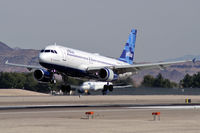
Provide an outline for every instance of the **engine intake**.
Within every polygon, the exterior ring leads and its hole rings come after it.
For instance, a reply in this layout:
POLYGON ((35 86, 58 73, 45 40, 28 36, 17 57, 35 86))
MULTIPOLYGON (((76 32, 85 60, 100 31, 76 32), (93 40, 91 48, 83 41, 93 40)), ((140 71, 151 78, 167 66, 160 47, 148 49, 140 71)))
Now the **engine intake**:
POLYGON ((99 74, 98 72, 99 78, 103 81, 110 81, 108 82, 115 80, 117 80, 118 76, 115 74, 114 74, 113 70, 112 70, 108 68, 102 68, 101 70, 100 68, 99 74))
POLYGON ((53 76, 49 71, 41 69, 38 69, 34 71, 34 78, 39 81, 45 82, 49 82, 52 81, 53 77, 53 76))

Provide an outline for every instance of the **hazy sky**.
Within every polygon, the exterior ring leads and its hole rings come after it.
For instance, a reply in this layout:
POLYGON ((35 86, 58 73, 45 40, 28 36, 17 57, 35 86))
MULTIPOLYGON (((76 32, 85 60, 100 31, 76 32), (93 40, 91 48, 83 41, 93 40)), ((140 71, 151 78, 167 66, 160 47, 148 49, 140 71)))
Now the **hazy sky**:
POLYGON ((138 32, 136 44, 135 61, 158 61, 190 54, 200 55, 200 0, 0 0, 0 40, 12 47, 29 48, 40 49, 55 42, 58 44, 90 52, 97 52, 103 55, 115 57, 119 57, 122 51, 124 44, 128 38, 128 35, 132 28, 136 28, 138 32))

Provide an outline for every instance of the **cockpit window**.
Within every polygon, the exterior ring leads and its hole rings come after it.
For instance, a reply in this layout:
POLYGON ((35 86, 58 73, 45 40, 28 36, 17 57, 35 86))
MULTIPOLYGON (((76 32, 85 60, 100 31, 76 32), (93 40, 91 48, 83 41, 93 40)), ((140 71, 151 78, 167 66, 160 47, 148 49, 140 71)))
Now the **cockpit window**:
POLYGON ((51 53, 49 52, 57 54, 57 51, 56 50, 52 50, 46 49, 47 50, 43 50, 39 51, 42 53, 44 52, 47 53, 51 53))
POLYGON ((50 50, 45 50, 45 54, 46 53, 50 52, 50 50))

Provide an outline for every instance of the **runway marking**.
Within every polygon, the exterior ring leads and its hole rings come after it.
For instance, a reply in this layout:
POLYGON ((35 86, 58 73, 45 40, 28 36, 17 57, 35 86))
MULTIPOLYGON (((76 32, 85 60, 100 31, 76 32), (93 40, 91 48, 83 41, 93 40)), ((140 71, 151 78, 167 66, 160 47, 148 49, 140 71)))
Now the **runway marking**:
POLYGON ((120 112, 124 111, 122 112, 133 111, 134 109, 143 110, 150 110, 161 109, 165 110, 180 109, 200 109, 200 106, 198 105, 194 106, 155 106, 139 107, 124 107, 120 109, 114 109, 116 108, 110 109, 93 109, 77 110, 63 110, 53 111, 55 110, 49 111, 38 110, 34 111, 27 111, 17 112, 18 111, 20 110, 15 110, 16 112, 0 112, 0 115, 4 115, 19 114, 38 114, 45 113, 43 114, 48 113, 83 113, 88 111, 101 112, 120 112))
POLYGON ((106 107, 112 107, 112 104, 111 106, 107 105, 101 106, 103 105, 98 106, 98 105, 61 105, 30 105, 28 106, 25 105, 21 106, 0 106, 0 112, 1 110, 0 115, 21 114, 32 114, 51 113, 83 113, 87 111, 102 112, 123 112, 136 110, 152 110, 159 109, 164 110, 183 109, 200 109, 200 105, 162 105, 145 105, 137 106, 139 105, 132 106, 130 105, 126 107, 121 106, 123 107, 117 106, 109 109, 106 107), (55 110, 51 110, 47 111, 43 110, 37 110, 40 109, 48 109, 48 107, 53 108, 51 109, 57 108, 61 109, 56 111, 55 110), (90 107, 103 107, 107 109, 93 109, 91 108, 90 110, 90 107), (26 111, 22 111, 25 110, 27 109, 35 109, 35 111, 28 110, 26 111), (80 110, 71 109, 75 107, 80 110), (7 111, 10 110, 10 112, 4 112, 2 111, 7 111), (87 109, 82 109, 84 108, 89 108, 87 109), (22 109, 24 110, 21 111, 21 108, 22 109), (68 110, 65 109, 69 108, 68 109, 68 110), (61 107, 63 108, 60 108, 61 107), (61 110, 62 109, 64 110, 61 110))
POLYGON ((200 109, 200 106, 199 105, 189 106, 185 105, 187 106, 153 106, 139 107, 128 107, 126 108, 133 109, 200 109))
POLYGON ((15 112, 0 112, 0 115, 4 115, 17 114, 33 114, 48 113, 84 113, 88 111, 101 112, 119 112, 130 111, 133 109, 113 109, 107 110, 105 109, 101 110, 93 109, 89 109, 87 110, 72 110, 58 111, 43 111, 41 110, 37 111, 39 110, 35 111, 29 111, 15 112))

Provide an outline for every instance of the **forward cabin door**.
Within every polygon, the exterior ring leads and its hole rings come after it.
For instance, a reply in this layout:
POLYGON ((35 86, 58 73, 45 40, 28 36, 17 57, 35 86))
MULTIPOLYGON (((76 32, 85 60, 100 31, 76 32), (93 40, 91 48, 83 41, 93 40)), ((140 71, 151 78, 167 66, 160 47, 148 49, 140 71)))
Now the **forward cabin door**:
POLYGON ((66 50, 63 48, 61 49, 62 53, 62 61, 64 61, 65 63, 66 59, 66 50))

